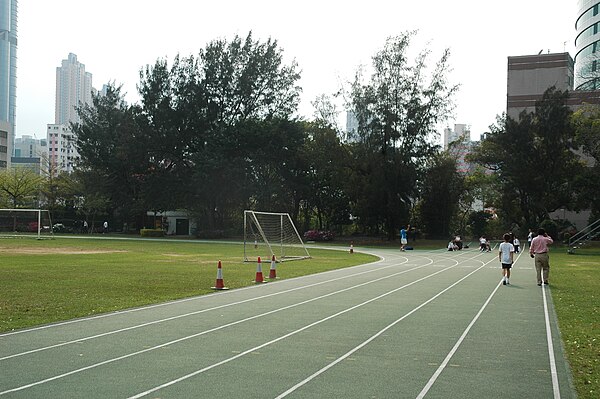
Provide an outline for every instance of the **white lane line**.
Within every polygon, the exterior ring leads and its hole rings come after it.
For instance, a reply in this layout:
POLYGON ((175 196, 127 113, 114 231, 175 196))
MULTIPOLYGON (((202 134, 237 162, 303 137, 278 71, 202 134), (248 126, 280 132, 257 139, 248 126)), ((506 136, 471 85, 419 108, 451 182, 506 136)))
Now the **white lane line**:
MULTIPOLYGON (((341 311, 291 332, 287 334, 260 345, 247 350, 229 358, 178 378, 170 381, 138 394, 130 397, 127 399, 137 399, 148 395, 161 389, 168 387, 210 370, 268 346, 288 338, 308 329, 363 306, 378 300, 417 283, 455 267, 454 265, 446 268, 392 290, 363 302, 341 311)), ((419 308, 423 306, 422 304, 419 308)))
MULTIPOLYGON (((424 398, 443 371, 462 343, 470 331, 473 326, 479 318, 490 302, 502 284, 502 280, 501 279, 496 287, 492 292, 486 301, 482 306, 471 322, 464 331, 463 333, 449 353, 417 397, 417 399, 421 399, 424 398)), ((515 264, 519 261, 521 254, 519 254, 513 264, 515 264)))
POLYGON ((542 286, 544 309, 545 322, 546 326, 546 331, 548 347, 550 364, 552 381, 554 399, 560 399, 560 390, 557 371, 553 344, 552 335, 547 302, 546 289, 547 286, 542 286))
MULTIPOLYGON (((123 332, 129 331, 148 326, 178 319, 225 308, 260 300, 271 297, 321 285, 340 280, 399 266, 408 261, 406 258, 405 262, 394 264, 376 269, 369 270, 319 282, 286 290, 251 298, 201 310, 161 319, 94 335, 52 345, 1 357, 0 361, 35 353, 42 351, 91 340, 123 332)), ((58 324, 41 327, 39 329, 49 327, 58 326, 58 324)), ((98 318, 113 315, 117 313, 98 316, 98 318)), ((137 309, 131 311, 137 311, 141 309, 150 309, 150 307, 137 309)), ((126 310, 118 314, 127 313, 126 310)), ((69 324, 69 322, 60 324, 62 325, 69 324)), ((7 333, 5 336, 11 335, 7 333)))
MULTIPOLYGON (((56 380, 85 371, 132 357, 141 354, 165 347, 223 329, 229 327, 266 316, 272 314, 299 306, 363 286, 385 279, 399 275, 428 266, 434 262, 431 258, 429 263, 410 269, 405 270, 373 280, 367 281, 360 284, 297 303, 253 316, 223 325, 188 336, 174 340, 155 346, 107 360, 42 380, 0 392, 0 396, 10 393, 19 391, 56 380)), ((455 266, 451 266, 444 270, 441 270, 404 286, 407 287, 415 283, 440 273, 455 266)))
POLYGON ((417 399, 421 399, 425 397, 425 396, 431 388, 439 376, 443 371, 462 343, 470 331, 473 326, 479 318, 497 291, 502 284, 502 280, 499 283, 482 306, 479 311, 469 324, 444 360, 422 390, 417 397, 417 399))
POLYGON ((314 373, 275 398, 278 399, 283 398, 311 381, 318 376, 322 374, 370 343, 391 328, 439 297, 452 288, 483 268, 492 261, 489 261, 449 286, 431 298, 381 330, 362 343, 323 368, 314 373))
MULTIPOLYGON (((157 308, 170 306, 192 301, 207 300, 212 295, 202 295, 188 298, 187 298, 135 308, 117 311, 93 316, 80 318, 41 326, 32 328, 14 331, 0 334, 0 340, 6 337, 14 335, 36 332, 42 330, 65 326, 72 324, 112 317, 149 310, 157 308)), ((369 270, 351 275, 322 282, 316 284, 320 284, 328 282, 372 272, 398 265, 392 265, 377 269, 369 270)), ((244 290, 259 289, 260 286, 243 287, 233 291, 229 291, 221 292, 214 295, 225 295, 244 290)), ((380 260, 362 265, 357 265, 353 267, 362 267, 371 266, 385 261, 385 258, 380 256, 380 260)), ((337 272, 344 269, 336 269, 321 273, 323 274, 337 272)), ((295 278, 297 279, 308 278, 315 275, 308 275, 295 278)), ((293 279, 288 279, 287 282, 293 279)), ((408 262, 407 257, 405 261, 408 262)))
MULTIPOLYGON (((282 291, 231 303, 193 312, 183 314, 140 324, 73 340, 30 350, 2 357, 0 357, 0 361, 6 360, 61 347, 100 338, 157 324, 204 313, 267 298, 333 282, 395 267, 402 265, 409 266, 405 264, 409 259, 404 256, 398 256, 399 259, 403 259, 403 262, 393 264, 376 269, 371 269, 361 272, 348 275, 282 291)), ((125 313, 129 311, 123 311, 121 312, 97 316, 94 318, 88 318, 87 320, 125 313)), ((69 324, 70 322, 40 327, 40 329, 69 324)), ((368 265, 373 265, 385 261, 385 257, 380 257, 383 259, 368 265)), ((135 311, 149 309, 156 306, 149 307, 130 310, 135 311)), ((423 255, 418 255, 432 262, 433 260, 423 255)), ((81 321, 86 319, 79 319, 71 322, 81 321)), ((167 303, 170 304, 182 302, 181 301, 167 303)), ((160 303, 158 306, 165 305, 160 303)), ((192 298, 187 300, 198 299, 192 298)), ((7 333, 5 336, 11 335, 7 333)))

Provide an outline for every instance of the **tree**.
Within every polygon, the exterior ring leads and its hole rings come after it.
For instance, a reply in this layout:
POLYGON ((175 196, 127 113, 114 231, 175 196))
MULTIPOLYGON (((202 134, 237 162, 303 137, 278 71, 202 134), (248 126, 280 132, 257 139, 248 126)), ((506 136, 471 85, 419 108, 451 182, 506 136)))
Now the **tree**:
POLYGON ((574 130, 570 121, 570 111, 565 102, 569 93, 550 88, 544 94, 542 99, 538 102, 534 113, 522 112, 517 122, 511 118, 500 119, 478 148, 471 154, 470 160, 474 161, 497 174, 501 196, 497 205, 508 229, 513 224, 527 227, 538 226, 551 212, 563 207, 569 209, 573 207, 575 198, 572 176, 580 174, 582 165, 574 151, 574 130))
POLYGON ((391 239, 401 224, 406 224, 411 207, 418 195, 417 182, 423 174, 425 161, 437 153, 437 146, 432 143, 438 124, 449 116, 453 108, 452 98, 459 87, 447 82, 449 51, 445 50, 429 75, 427 65, 430 50, 423 50, 411 64, 408 58, 409 45, 415 33, 409 32, 388 39, 383 49, 373 56, 373 74, 368 82, 363 82, 362 71, 358 72, 351 86, 349 108, 357 116, 359 141, 353 152, 358 164, 355 175, 355 184, 359 185, 354 193, 354 208, 353 213, 376 229, 383 228, 391 239), (360 198, 362 193, 367 193, 368 198, 360 198))
POLYGON ((431 160, 430 165, 425 174, 421 193, 422 197, 420 206, 422 229, 426 230, 432 237, 443 238, 447 238, 456 232, 451 231, 452 223, 456 218, 459 207, 459 201, 464 189, 464 178, 457 170, 456 160, 446 154, 442 153, 431 160))
POLYGON ((587 166, 584 171, 578 182, 578 186, 580 195, 579 199, 582 207, 587 207, 591 208, 593 216, 592 217, 596 219, 600 217, 600 107, 593 105, 587 105, 574 112, 573 117, 574 128, 576 133, 576 142, 582 152, 587 158, 585 160, 587 166))
POLYGON ((101 196, 109 199, 112 215, 117 221, 128 222, 137 213, 144 210, 140 200, 140 176, 145 174, 149 167, 149 160, 147 145, 152 143, 143 136, 138 115, 140 111, 134 106, 129 106, 125 103, 120 87, 109 85, 105 96, 95 95, 93 99, 93 106, 85 105, 78 110, 82 122, 71 127, 77 138, 76 143, 81 159, 77 167, 82 174, 81 179, 85 187, 85 195, 101 196))
MULTIPOLYGON (((282 142, 270 140, 272 134, 279 138, 278 126, 285 122, 298 107, 300 88, 295 84, 300 77, 295 61, 288 65, 283 64, 283 53, 275 40, 256 41, 250 32, 244 40, 236 35, 232 41, 213 40, 196 57, 176 58, 171 67, 163 59, 142 71, 139 89, 142 100, 141 114, 145 121, 145 136, 151 145, 149 150, 152 174, 145 174, 145 187, 161 185, 171 181, 169 196, 172 207, 179 205, 193 211, 210 230, 222 228, 226 216, 241 209, 247 203, 256 182, 257 172, 261 168, 263 177, 269 177, 269 171, 276 174, 273 178, 279 179, 281 161, 290 151, 278 145, 282 142), (179 202, 173 202, 173 198, 179 198, 179 202)), ((282 183, 268 185, 272 190, 282 183)), ((165 207, 166 201, 161 201, 161 206, 165 207)), ((259 191, 265 197, 267 192, 259 191)))
POLYGON ((12 208, 19 208, 36 207, 43 181, 41 177, 30 169, 16 167, 4 171, 0 171, 0 190, 7 199, 8 205, 12 208))

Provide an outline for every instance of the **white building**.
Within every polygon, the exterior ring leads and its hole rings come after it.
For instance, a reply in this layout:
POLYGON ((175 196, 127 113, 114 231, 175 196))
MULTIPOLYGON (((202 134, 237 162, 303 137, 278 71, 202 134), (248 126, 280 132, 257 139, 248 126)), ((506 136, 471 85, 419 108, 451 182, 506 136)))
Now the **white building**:
POLYGON ((50 163, 56 167, 61 172, 65 172, 69 173, 73 172, 73 168, 79 159, 79 154, 75 145, 76 138, 69 126, 58 124, 47 124, 47 134, 49 158, 50 163))
POLYGON ((444 139, 443 146, 443 150, 448 150, 449 144, 461 139, 466 142, 470 141, 470 126, 463 124, 455 124, 453 131, 449 126, 444 130, 443 141, 444 139))
POLYGON ((70 53, 67 59, 62 61, 61 66, 56 68, 55 124, 68 126, 70 122, 77 123, 80 121, 76 108, 84 104, 92 105, 92 94, 93 90, 92 83, 92 74, 85 71, 85 65, 77 61, 77 55, 70 53))

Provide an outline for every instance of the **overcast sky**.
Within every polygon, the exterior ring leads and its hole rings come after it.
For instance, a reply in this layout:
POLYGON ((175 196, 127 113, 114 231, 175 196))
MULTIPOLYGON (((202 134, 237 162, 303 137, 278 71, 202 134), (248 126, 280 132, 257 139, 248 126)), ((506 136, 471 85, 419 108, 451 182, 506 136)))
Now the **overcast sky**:
POLYGON ((367 2, 328 0, 293 2, 278 0, 225 0, 213 1, 183 0, 110 0, 96 1, 68 0, 20 0, 18 19, 17 136, 32 135, 41 138, 46 136, 46 124, 54 122, 54 113, 56 69, 69 53, 74 53, 93 76, 93 86, 99 89, 110 80, 123 85, 128 102, 138 102, 136 85, 139 81, 139 70, 159 58, 173 59, 175 55, 194 55, 210 41, 219 38, 230 40, 237 34, 244 38, 251 29, 255 38, 263 41, 270 37, 277 40, 288 62, 294 58, 302 71, 301 85, 303 92, 300 114, 310 118, 313 112, 310 104, 318 95, 336 92, 343 83, 350 81, 359 65, 370 65, 371 57, 384 45, 386 38, 408 30, 418 30, 418 35, 411 46, 417 52, 428 44, 432 48, 431 65, 439 58, 444 48, 450 48, 451 83, 460 84, 461 88, 457 96, 455 117, 446 124, 450 126, 459 123, 471 125, 472 137, 478 138, 506 108, 507 56, 567 51, 574 57, 576 0, 505 0, 501 2, 474 0, 437 0, 425 1, 403 0, 371 0, 367 2))

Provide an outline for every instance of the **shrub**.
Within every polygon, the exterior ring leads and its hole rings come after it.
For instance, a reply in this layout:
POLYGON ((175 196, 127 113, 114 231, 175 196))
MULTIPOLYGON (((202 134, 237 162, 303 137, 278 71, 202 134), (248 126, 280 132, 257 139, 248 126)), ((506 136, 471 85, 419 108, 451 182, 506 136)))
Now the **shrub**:
POLYGON ((164 235, 164 230, 160 229, 141 229, 140 231, 140 235, 143 237, 163 237, 164 235))
POLYGON ((334 238, 334 233, 330 231, 309 230, 304 233, 304 239, 308 241, 332 241, 334 238))

